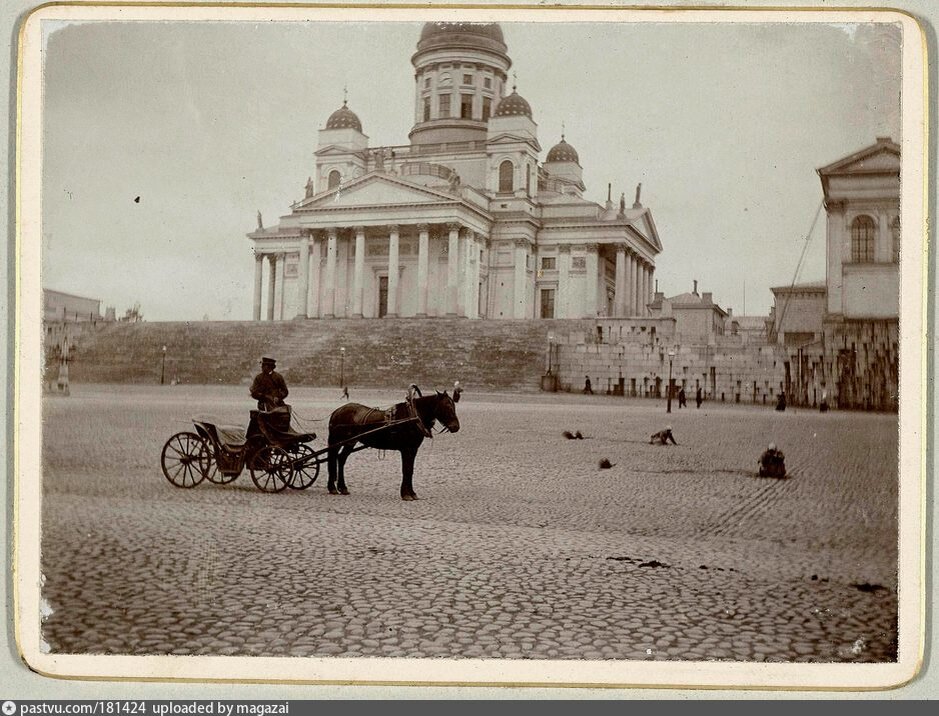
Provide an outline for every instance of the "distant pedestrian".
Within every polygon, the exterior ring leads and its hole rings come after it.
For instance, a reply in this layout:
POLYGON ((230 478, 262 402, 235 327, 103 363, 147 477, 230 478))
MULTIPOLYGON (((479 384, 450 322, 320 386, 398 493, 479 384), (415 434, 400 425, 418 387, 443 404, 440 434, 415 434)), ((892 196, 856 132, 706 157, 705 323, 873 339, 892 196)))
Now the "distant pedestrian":
POLYGON ((585 383, 583 391, 584 394, 593 394, 592 385, 589 376, 585 376, 585 383))
POLYGON ((662 430, 651 435, 650 440, 650 444, 666 445, 670 441, 677 446, 677 442, 672 433, 672 427, 669 425, 662 430))
POLYGON ((786 410, 787 405, 785 391, 780 391, 775 409, 777 411, 781 412, 786 410))
POLYGON ((700 386, 696 390, 695 401, 696 399, 696 408, 700 409, 703 399, 702 390, 700 386))
POLYGON ((683 385, 678 392, 678 407, 680 408, 687 407, 686 398, 686 394, 683 385))
POLYGON ((350 397, 348 388, 347 386, 343 386, 341 397, 342 400, 349 400, 350 397))
POLYGON ((819 406, 820 412, 827 412, 829 408, 828 403, 827 394, 827 390, 824 384, 822 386, 821 401, 819 406))

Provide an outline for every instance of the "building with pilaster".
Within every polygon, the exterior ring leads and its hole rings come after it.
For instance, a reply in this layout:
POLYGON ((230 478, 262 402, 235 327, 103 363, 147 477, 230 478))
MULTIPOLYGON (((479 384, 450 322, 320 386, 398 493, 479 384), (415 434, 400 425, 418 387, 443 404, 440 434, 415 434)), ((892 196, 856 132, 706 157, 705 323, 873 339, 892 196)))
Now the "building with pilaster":
POLYGON ((275 226, 265 227, 259 214, 257 229, 248 235, 255 254, 254 319, 360 317, 581 318, 646 316, 651 302, 655 258, 662 248, 650 210, 641 204, 639 187, 630 207, 622 194, 616 206, 608 186, 604 205, 586 199, 579 155, 562 133, 559 142, 548 151, 543 162, 533 110, 514 85, 507 94, 511 62, 499 24, 426 23, 411 60, 415 77, 414 120, 407 145, 370 147, 360 119, 344 101, 320 131, 314 173, 307 182, 303 196, 275 226))

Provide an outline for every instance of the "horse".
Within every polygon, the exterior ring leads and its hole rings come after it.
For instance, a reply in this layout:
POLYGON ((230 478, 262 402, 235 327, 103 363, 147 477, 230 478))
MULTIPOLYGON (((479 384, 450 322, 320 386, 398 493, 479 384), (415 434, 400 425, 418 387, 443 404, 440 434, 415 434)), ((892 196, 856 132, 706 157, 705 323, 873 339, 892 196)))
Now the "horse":
POLYGON ((456 433, 460 428, 454 400, 447 392, 436 391, 435 395, 415 397, 385 410, 352 403, 340 407, 331 414, 328 427, 328 493, 333 494, 350 494, 344 479, 344 464, 351 453, 364 447, 401 452, 402 468, 401 499, 408 501, 417 499, 412 483, 414 463, 418 449, 426 437, 432 437, 432 430, 437 420, 447 432, 456 433))

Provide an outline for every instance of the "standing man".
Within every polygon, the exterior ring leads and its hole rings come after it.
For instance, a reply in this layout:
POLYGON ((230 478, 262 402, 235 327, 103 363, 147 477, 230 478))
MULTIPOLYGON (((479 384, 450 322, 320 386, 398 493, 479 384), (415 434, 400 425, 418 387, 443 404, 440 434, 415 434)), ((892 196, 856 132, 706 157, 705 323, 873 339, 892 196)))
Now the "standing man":
POLYGON ((703 401, 702 390, 699 385, 696 390, 696 395, 695 397, 697 410, 698 408, 699 410, 703 401))
POLYGON ((288 394, 287 386, 282 376, 274 370, 276 362, 273 358, 263 357, 261 361, 261 372, 255 377, 250 389, 250 396, 258 401, 258 409, 268 412, 284 405, 284 400, 288 394))
POLYGON ((682 386, 678 393, 678 407, 681 408, 686 407, 686 395, 684 386, 682 386))
POLYGON ((584 394, 593 394, 592 385, 589 376, 585 376, 585 383, 583 391, 584 394))

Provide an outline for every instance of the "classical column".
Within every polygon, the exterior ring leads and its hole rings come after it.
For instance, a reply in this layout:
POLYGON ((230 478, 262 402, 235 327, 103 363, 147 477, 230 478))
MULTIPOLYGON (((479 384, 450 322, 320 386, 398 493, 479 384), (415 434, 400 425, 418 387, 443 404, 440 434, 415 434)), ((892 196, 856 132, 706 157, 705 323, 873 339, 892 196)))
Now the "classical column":
POLYGON ((286 253, 279 253, 277 259, 277 320, 284 320, 284 294, 286 253))
POLYGON ((353 318, 361 318, 363 315, 364 266, 365 250, 365 228, 361 226, 355 228, 355 252, 353 286, 353 318))
POLYGON ((276 278, 277 254, 268 254, 269 268, 268 293, 267 300, 267 320, 274 321, 276 278))
POLYGON ((528 242, 524 239, 515 239, 514 303, 514 318, 527 318, 527 303, 526 299, 527 291, 527 268, 528 242))
POLYGON ((417 281, 417 317, 427 317, 427 307, 429 272, 429 228, 427 224, 418 224, 418 258, 417 281))
POLYGON ((321 255, 322 241, 317 232, 311 232, 310 254, 311 284, 311 299, 308 312, 308 315, 312 317, 321 317, 321 308, 320 295, 322 287, 322 259, 321 255))
POLYGON ((309 300, 309 238, 305 231, 303 231, 299 240, 298 292, 298 308, 297 317, 302 318, 308 318, 309 300))
POLYGON ((639 296, 638 315, 642 317, 647 314, 646 306, 648 302, 648 293, 647 289, 648 283, 648 266, 644 262, 640 265, 639 288, 639 296))
POLYGON ((388 286, 387 309, 386 317, 396 317, 398 314, 398 294, 399 272, 400 268, 399 263, 399 228, 396 224, 390 226, 388 262, 388 286))
POLYGON ((448 252, 447 290, 446 299, 446 312, 447 316, 455 317, 457 315, 459 266, 458 260, 459 256, 459 224, 448 224, 449 235, 448 252))
POLYGON ((262 283, 263 263, 264 255, 260 253, 255 253, 255 262, 256 260, 254 283, 253 318, 255 321, 259 321, 261 317, 262 283))
POLYGON ((467 316, 470 318, 479 318, 479 285, 481 268, 480 265, 480 235, 474 232, 470 234, 469 248, 470 254, 470 268, 468 280, 468 307, 467 316))
POLYGON ((335 318, 335 287, 336 271, 337 249, 337 229, 332 227, 327 230, 327 248, 325 278, 325 289, 323 299, 323 318, 335 318))
POLYGON ((598 313, 598 293, 599 289, 598 285, 599 273, 599 248, 597 243, 586 244, 585 273, 585 287, 584 310, 584 317, 591 319, 596 318, 598 313))
POLYGON ((626 244, 616 244, 615 272, 614 293, 614 317, 619 318, 626 316, 629 310, 628 293, 628 284, 627 275, 628 269, 626 248, 626 244))
POLYGON ((642 316, 642 259, 637 256, 633 258, 633 267, 636 268, 633 281, 633 289, 631 293, 633 300, 633 309, 630 315, 635 316, 642 316))
POLYGON ((569 274, 571 262, 571 248, 569 244, 563 244, 558 246, 558 281, 556 297, 556 304, 555 317, 560 318, 570 318, 570 297, 569 274))
POLYGON ((472 303, 472 289, 474 238, 474 233, 470 230, 465 228, 461 231, 460 244, 461 256, 460 260, 461 268, 459 314, 468 318, 473 317, 474 309, 472 303))

